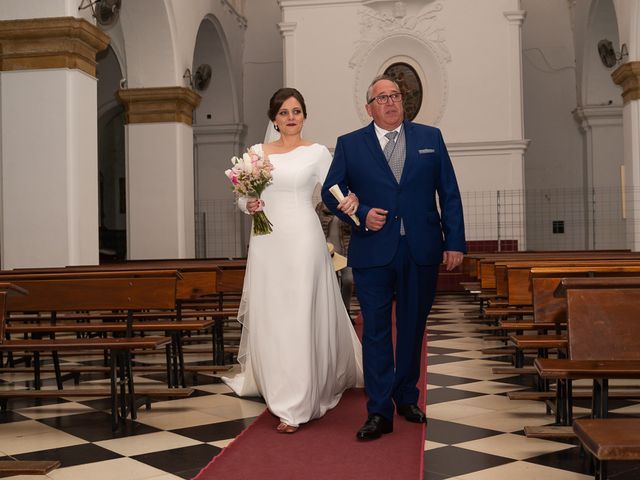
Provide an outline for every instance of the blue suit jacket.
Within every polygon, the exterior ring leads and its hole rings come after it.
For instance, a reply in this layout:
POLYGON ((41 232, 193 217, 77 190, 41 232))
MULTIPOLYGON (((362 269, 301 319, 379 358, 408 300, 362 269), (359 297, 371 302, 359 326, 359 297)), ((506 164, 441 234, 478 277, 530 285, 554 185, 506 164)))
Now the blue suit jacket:
POLYGON ((326 205, 342 219, 353 226, 348 255, 350 267, 365 268, 386 265, 393 259, 400 237, 400 218, 404 221, 405 233, 412 258, 418 265, 435 265, 441 263, 443 250, 466 251, 462 205, 454 170, 441 133, 437 128, 405 121, 406 157, 401 180, 397 182, 382 151, 372 123, 363 128, 338 138, 333 161, 322 189, 322 198, 326 205), (360 204, 356 214, 360 220, 360 227, 356 227, 351 219, 337 210, 337 202, 328 190, 333 184, 338 184, 345 195, 351 190, 358 196, 360 204), (365 227, 367 214, 373 206, 388 210, 387 221, 380 231, 368 231, 365 227), (436 193, 439 201, 440 214, 436 204, 436 193))

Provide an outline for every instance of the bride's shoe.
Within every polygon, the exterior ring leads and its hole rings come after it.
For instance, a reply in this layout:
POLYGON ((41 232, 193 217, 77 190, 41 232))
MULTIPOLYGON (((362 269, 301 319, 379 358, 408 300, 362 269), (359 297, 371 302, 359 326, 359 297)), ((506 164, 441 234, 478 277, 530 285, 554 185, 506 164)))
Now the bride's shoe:
POLYGON ((283 422, 281 422, 276 428, 279 433, 286 433, 288 434, 295 433, 298 429, 300 427, 289 425, 283 422))

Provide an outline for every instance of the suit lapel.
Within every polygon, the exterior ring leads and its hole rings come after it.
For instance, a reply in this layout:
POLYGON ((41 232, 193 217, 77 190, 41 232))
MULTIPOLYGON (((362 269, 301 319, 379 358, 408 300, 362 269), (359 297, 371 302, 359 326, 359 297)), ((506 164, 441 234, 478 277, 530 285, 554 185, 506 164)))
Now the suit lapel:
POLYGON ((404 182, 407 177, 409 169, 413 166, 417 157, 417 144, 414 135, 412 123, 406 120, 403 123, 403 127, 405 134, 405 159, 402 173, 400 181, 400 185, 404 182))
POLYGON ((374 123, 372 121, 365 129, 364 135, 365 137, 365 142, 372 156, 388 174, 393 181, 396 182, 394 175, 388 163, 378 140, 374 127, 374 123))

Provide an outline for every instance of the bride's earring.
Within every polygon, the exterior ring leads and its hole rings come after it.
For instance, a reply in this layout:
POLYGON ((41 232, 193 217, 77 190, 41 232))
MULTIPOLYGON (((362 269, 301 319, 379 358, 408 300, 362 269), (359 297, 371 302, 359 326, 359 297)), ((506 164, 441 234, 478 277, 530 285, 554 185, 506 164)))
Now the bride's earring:
POLYGON ((280 130, 278 126, 274 123, 273 125, 275 130, 279 132, 280 130))

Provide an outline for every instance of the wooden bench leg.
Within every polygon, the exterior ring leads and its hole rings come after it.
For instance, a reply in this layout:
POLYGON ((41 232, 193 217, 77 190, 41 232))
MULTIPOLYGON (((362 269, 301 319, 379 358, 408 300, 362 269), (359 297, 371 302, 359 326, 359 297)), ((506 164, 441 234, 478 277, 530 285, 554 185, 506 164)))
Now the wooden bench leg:
POLYGON ((592 418, 606 418, 608 415, 608 379, 605 378, 601 379, 593 379, 592 402, 592 418))
POLYGON ((126 371, 125 364, 126 366, 125 351, 119 350, 111 353, 117 357, 119 376, 120 421, 125 421, 127 416, 127 399, 126 395, 127 391, 127 384, 126 371))
MULTIPOLYGON (((128 350, 123 352, 123 356, 125 363, 124 368, 128 383, 127 387, 129 396, 129 408, 131 417, 134 421, 137 417, 137 411, 135 403, 135 398, 134 383, 132 367, 131 352, 132 351, 128 350)), ((125 417, 126 419, 126 412, 125 417)))
POLYGON ((214 359, 214 364, 219 365, 224 365, 225 361, 224 356, 224 350, 223 327, 223 318, 216 318, 214 327, 215 331, 215 338, 214 359))
POLYGON ((572 383, 572 379, 558 379, 556 382, 556 400, 555 425, 571 426, 573 422, 573 406, 572 383))
POLYGON ((116 360, 116 356, 113 351, 110 354, 109 365, 110 363, 110 379, 111 401, 111 417, 112 431, 116 431, 118 427, 119 421, 118 415, 117 394, 116 360))
POLYGON ((59 356, 57 351, 52 351, 52 356, 56 381, 57 388, 60 390, 63 390, 62 377, 60 366, 59 356))
POLYGON ((564 425, 573 425, 573 403, 572 384, 572 380, 567 378, 566 385, 566 417, 564 425))
POLYGON ((172 356, 171 349, 172 347, 170 343, 165 346, 165 361, 166 365, 167 385, 171 389, 174 385, 173 371, 171 361, 172 356))
POLYGON ((165 332, 165 335, 171 337, 171 341, 168 347, 171 353, 170 360, 172 381, 170 387, 175 387, 177 388, 180 382, 184 383, 183 369, 181 369, 180 354, 180 334, 175 332, 165 332))
POLYGON ((594 456, 596 469, 595 480, 607 480, 608 476, 608 465, 607 461, 597 459, 594 456))
POLYGON ((178 363, 178 368, 180 376, 180 385, 182 388, 186 388, 185 367, 184 358, 184 354, 182 346, 182 332, 177 332, 175 335, 176 339, 176 343, 178 363))
POLYGON ((33 352, 34 374, 34 387, 36 390, 40 390, 42 385, 41 377, 40 364, 40 352, 36 351, 33 352))
POLYGON ((556 379, 556 395, 555 418, 555 425, 562 425, 563 412, 564 408, 564 392, 565 384, 563 379, 556 379))
POLYGON ((517 368, 522 368, 524 365, 524 353, 522 349, 517 347, 516 348, 514 356, 514 367, 517 368))

